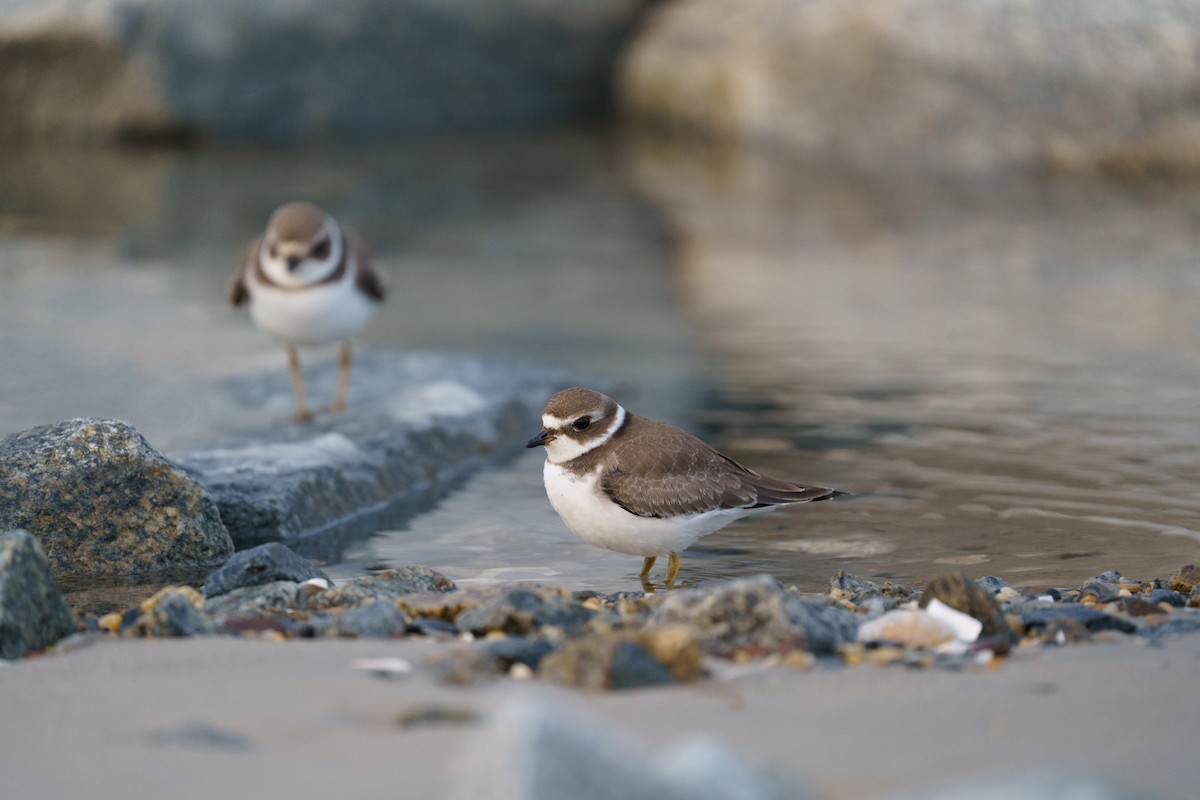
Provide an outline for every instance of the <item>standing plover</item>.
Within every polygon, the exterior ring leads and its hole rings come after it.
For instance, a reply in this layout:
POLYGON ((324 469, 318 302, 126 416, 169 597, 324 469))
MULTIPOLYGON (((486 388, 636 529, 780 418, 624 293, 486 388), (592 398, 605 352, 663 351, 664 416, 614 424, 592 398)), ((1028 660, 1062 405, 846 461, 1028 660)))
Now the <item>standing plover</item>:
POLYGON ((375 263, 368 248, 318 207, 308 202, 293 202, 280 206, 270 217, 266 230, 248 246, 241 265, 229 281, 228 298, 235 307, 248 302, 253 322, 285 344, 297 407, 296 418, 303 421, 311 417, 305 400, 297 346, 341 342, 338 385, 332 411, 344 409, 352 353, 349 339, 363 332, 386 293, 387 279, 375 263))
POLYGON ((585 388, 567 388, 553 395, 542 414, 543 429, 526 443, 526 447, 545 446, 544 482, 551 504, 569 528, 589 544, 645 558, 640 575, 644 583, 658 555, 669 557, 665 585, 672 588, 680 566, 680 552, 702 537, 740 518, 788 504, 822 500, 843 494, 829 488, 804 486, 752 472, 692 435, 669 425, 632 414, 606 395, 585 388))

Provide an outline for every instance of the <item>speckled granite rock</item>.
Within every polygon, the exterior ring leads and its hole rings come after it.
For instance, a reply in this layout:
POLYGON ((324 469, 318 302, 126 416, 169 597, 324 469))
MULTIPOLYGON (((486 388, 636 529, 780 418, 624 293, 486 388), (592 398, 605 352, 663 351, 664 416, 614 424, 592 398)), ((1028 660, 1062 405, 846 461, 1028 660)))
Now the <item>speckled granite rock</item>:
POLYGON ((282 544, 273 542, 232 554, 227 562, 207 577, 202 588, 203 595, 208 598, 227 593, 235 589, 265 584, 277 581, 290 581, 299 583, 316 578, 332 583, 326 574, 310 561, 300 556, 282 544))
POLYGON ((55 577, 120 576, 218 564, 231 554, 233 547, 212 497, 199 485, 161 456, 129 424, 115 420, 75 419, 35 428, 0 439, 0 528, 25 528, 39 538, 55 577))
POLYGON ((347 0, 339 4, 334 25, 323 4, 288 0, 187 2, 183 0, 116 0, 86 3, 9 0, 0 19, 0 60, 10 67, 0 74, 0 103, 7 113, 0 140, 88 140, 137 142, 201 137, 285 144, 317 140, 365 139, 435 131, 546 126, 599 116, 607 108, 610 65, 647 0, 452 0, 347 0))
POLYGON ((831 653, 838 645, 853 641, 859 622, 854 613, 838 607, 800 599, 788 593, 769 575, 725 581, 694 589, 675 591, 668 595, 651 617, 651 625, 690 625, 705 638, 707 647, 718 653, 730 653, 738 650, 759 651, 803 649, 816 653, 831 653))
POLYGON ((640 30, 624 57, 618 82, 618 101, 628 118, 824 163, 839 162, 867 171, 887 172, 917 168, 969 173, 1010 165, 1137 172, 1155 169, 1200 169, 1200 103, 1195 92, 1195 52, 1200 46, 1200 4, 1170 0, 1064 0, 1060 2, 924 0, 695 0, 661 4, 640 30))
POLYGON ((73 614, 54 582, 44 553, 36 538, 25 530, 15 530, 0 533, 0 659, 18 659, 28 652, 44 649, 59 639, 74 632, 78 628, 73 614))
POLYGON ((400 596, 416 594, 450 592, 456 588, 454 582, 440 573, 420 565, 413 565, 390 569, 351 580, 315 594, 306 601, 306 607, 312 609, 327 609, 339 607, 357 608, 380 600, 394 602, 400 596))

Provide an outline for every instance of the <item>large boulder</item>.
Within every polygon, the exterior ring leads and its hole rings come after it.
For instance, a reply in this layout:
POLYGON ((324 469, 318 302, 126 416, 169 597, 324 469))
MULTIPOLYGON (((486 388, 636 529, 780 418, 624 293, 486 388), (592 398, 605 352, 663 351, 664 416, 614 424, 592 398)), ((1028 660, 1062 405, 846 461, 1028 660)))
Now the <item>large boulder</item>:
POLYGON ((488 127, 529 128, 597 116, 607 108, 612 62, 647 0, 402 0, 346 0, 335 7, 311 0, 206 0, 108 0, 104 2, 7 0, 0 21, 0 105, 6 115, 0 138, 9 142, 53 139, 139 141, 204 137, 277 143, 366 138, 488 127))
POLYGON ((1008 163, 1029 167, 1106 168, 1125 171, 1200 166, 1200 96, 1195 91, 1196 53, 1200 46, 1200 4, 1194 0, 1065 0, 1037 3, 1026 0, 855 0, 691 0, 662 4, 643 27, 624 59, 618 79, 618 102, 629 118, 824 162, 840 162, 875 172, 916 167, 959 172, 986 171, 1008 163))
POLYGON ((234 549, 214 501, 203 488, 159 454, 128 424, 117 420, 75 419, 35 428, 0 439, 0 529, 24 528, 38 538, 56 577, 80 578, 157 573, 166 570, 207 567, 221 563, 234 549))
POLYGON ((41 650, 75 631, 77 626, 72 612, 53 580, 45 555, 36 538, 23 529, 0 533, 0 659, 17 659, 31 651, 41 650))

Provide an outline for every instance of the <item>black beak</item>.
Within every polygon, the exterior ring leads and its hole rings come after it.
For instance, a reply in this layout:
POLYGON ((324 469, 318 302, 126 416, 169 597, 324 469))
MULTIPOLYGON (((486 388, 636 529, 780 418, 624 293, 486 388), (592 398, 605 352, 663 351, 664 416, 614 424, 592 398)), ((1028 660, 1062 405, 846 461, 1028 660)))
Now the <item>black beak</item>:
POLYGON ((545 445, 554 438, 554 435, 549 431, 543 428, 538 434, 526 442, 525 447, 527 448, 531 448, 545 445))
POLYGON ((289 272, 294 272, 299 265, 302 261, 302 258, 295 256, 289 256, 286 260, 287 265, 289 272))

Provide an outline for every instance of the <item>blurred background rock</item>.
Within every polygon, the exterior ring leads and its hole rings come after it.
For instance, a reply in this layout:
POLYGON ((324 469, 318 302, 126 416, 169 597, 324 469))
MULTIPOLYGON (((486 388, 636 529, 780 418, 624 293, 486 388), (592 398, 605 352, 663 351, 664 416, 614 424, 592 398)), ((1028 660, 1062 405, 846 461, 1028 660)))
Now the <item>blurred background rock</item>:
POLYGON ((1199 3, 1179 0, 978 0, 590 0, 349 0, 333 6, 314 0, 1 0, 0 16, 0 143, 53 141, 123 143, 216 141, 282 145, 381 140, 398 136, 538 129, 611 119, 614 93, 622 118, 666 130, 804 159, 874 171, 912 168, 973 173, 1004 166, 1139 173, 1200 167, 1199 3))

